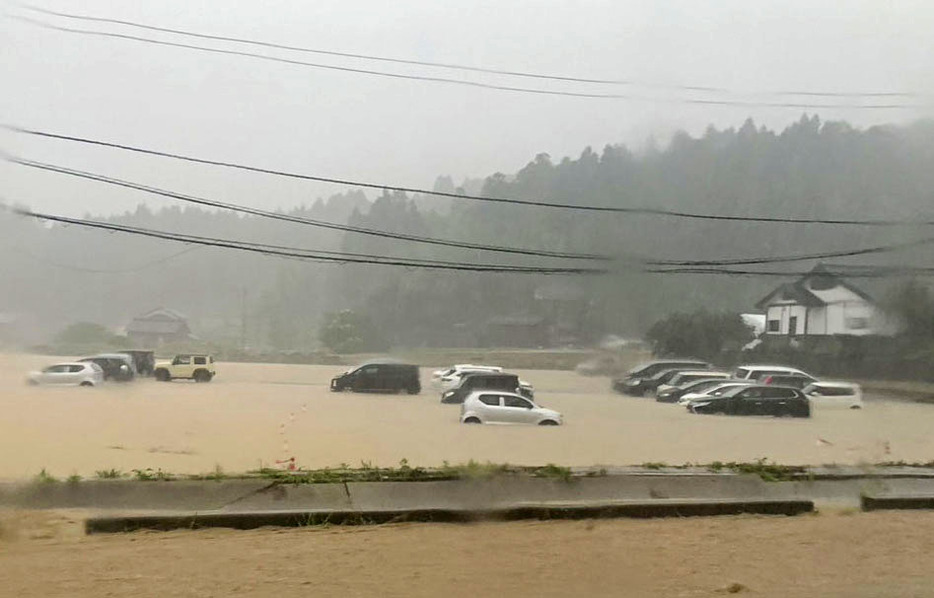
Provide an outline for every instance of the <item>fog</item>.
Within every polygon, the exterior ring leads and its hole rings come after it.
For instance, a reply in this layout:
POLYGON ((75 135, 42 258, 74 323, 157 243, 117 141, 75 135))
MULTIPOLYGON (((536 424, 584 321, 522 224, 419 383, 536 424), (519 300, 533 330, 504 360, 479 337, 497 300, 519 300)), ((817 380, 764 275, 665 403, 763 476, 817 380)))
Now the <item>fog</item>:
MULTIPOLYGON (((338 52, 492 69, 625 82, 613 85, 539 79, 289 51, 188 38, 106 22, 76 20, 11 3, 0 25, 2 41, 0 112, 10 125, 269 169, 385 185, 573 204, 684 210, 715 214, 803 218, 910 218, 930 212, 931 115, 934 10, 925 2, 877 3, 789 2, 748 3, 534 2, 448 4, 359 2, 192 2, 176 4, 83 2, 79 14, 167 28, 338 52), (50 29, 38 24, 201 45, 340 67, 576 94, 618 94, 615 98, 547 95, 323 69, 50 29)), ((500 336, 476 332, 492 319, 558 318, 571 333, 551 335, 547 344, 591 345, 604 334, 642 335, 652 322, 676 310, 707 309, 748 312, 778 281, 759 277, 645 276, 645 259, 723 259, 841 251, 915 240, 913 228, 845 228, 667 220, 645 216, 601 215, 366 189, 202 165, 4 130, 0 142, 7 154, 216 200, 344 225, 450 241, 614 256, 609 276, 546 277, 312 263, 33 221, 4 214, 0 313, 18 321, 24 344, 46 342, 71 323, 91 320, 121 335, 132 318, 160 306, 181 311, 200 341, 264 350, 315 350, 323 315, 347 308, 364 315, 381 334, 376 347, 496 344, 500 336), (547 296, 575 297, 574 315, 544 312, 565 300, 547 296)), ((594 267, 594 263, 411 243, 235 214, 7 162, 0 163, 3 201, 47 214, 109 218, 116 224, 294 248, 519 268, 594 267)), ((925 267, 923 249, 844 263, 925 267)), ((80 9, 50 0, 39 8, 69 13, 80 9)), ((788 265, 789 276, 814 266, 815 260, 788 265)), ((886 293, 891 281, 869 281, 870 290, 886 293)))
MULTIPOLYGON (((738 126, 748 117, 769 128, 781 128, 798 118, 805 109, 683 104, 685 98, 711 98, 745 102, 851 103, 846 99, 775 96, 768 92, 787 90, 838 92, 915 92, 929 97, 881 103, 931 104, 934 8, 922 0, 895 3, 810 1, 652 3, 640 1, 407 3, 321 1, 137 3, 94 0, 80 4, 49 0, 44 8, 214 34, 353 53, 590 78, 622 79, 648 85, 602 86, 548 82, 284 52, 261 52, 329 64, 564 90, 627 93, 650 100, 636 101, 542 96, 329 71, 42 29, 8 17, 14 14, 68 27, 140 34, 126 27, 76 21, 33 13, 10 2, 0 28, 2 39, 0 112, 4 122, 179 152, 349 179, 426 187, 440 174, 460 180, 515 172, 539 153, 576 156, 585 147, 622 143, 639 148, 651 137, 663 143, 678 129, 699 135, 709 126, 738 126), (665 89, 677 85, 727 88, 738 93, 708 94, 665 89)), ((162 161, 2 133, 0 142, 6 151, 157 184, 161 183, 268 208, 291 208, 343 189, 181 166, 162 161)), ((133 209, 143 199, 156 208, 166 203, 3 164, 0 171, 7 199, 66 214, 109 214, 133 209)), ((825 120, 845 120, 856 126, 909 122, 930 113, 925 109, 814 109, 825 120)))

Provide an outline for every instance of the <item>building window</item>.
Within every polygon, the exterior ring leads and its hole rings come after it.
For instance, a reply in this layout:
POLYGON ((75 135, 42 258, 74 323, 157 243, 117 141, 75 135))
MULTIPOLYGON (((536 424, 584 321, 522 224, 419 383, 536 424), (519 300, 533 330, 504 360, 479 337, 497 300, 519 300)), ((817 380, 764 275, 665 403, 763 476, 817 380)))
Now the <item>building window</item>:
POLYGON ((768 320, 768 332, 780 332, 780 324, 781 324, 780 320, 768 320))
POLYGON ((845 323, 847 328, 853 330, 864 330, 869 328, 869 318, 865 317, 845 317, 845 323))

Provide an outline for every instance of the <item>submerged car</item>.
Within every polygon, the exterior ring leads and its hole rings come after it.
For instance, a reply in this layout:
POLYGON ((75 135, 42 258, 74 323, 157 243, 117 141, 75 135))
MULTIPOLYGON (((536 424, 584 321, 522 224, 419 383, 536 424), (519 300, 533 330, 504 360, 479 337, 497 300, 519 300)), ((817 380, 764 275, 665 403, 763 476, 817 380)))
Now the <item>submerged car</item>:
POLYGON ((331 391, 338 392, 342 391, 388 393, 397 393, 404 392, 415 395, 421 392, 418 366, 389 360, 370 361, 347 371, 333 378, 330 384, 331 391))
POLYGON ((499 366, 493 366, 469 364, 456 364, 448 368, 432 371, 432 385, 439 390, 445 390, 458 385, 463 374, 467 373, 482 372, 489 372, 498 373, 503 371, 503 368, 499 366))
POLYGON ((665 384, 659 386, 656 390, 656 401, 661 402, 675 403, 687 391, 687 387, 698 381, 719 381, 730 378, 730 373, 726 372, 708 371, 705 370, 693 371, 688 370, 675 375, 665 384))
POLYGON ((717 397, 722 395, 731 389, 742 386, 743 387, 750 386, 756 384, 755 382, 746 380, 731 380, 715 380, 713 385, 705 388, 695 388, 689 392, 685 392, 678 400, 678 405, 686 405, 692 401, 706 398, 707 397, 717 397))
POLYGON ((755 381, 760 381, 764 378, 770 376, 805 376, 814 379, 814 377, 800 369, 787 366, 765 364, 767 365, 745 365, 737 367, 733 373, 733 377, 739 379, 747 379, 755 381))
POLYGON ((809 400, 801 390, 789 387, 762 385, 752 385, 729 390, 718 397, 710 397, 693 401, 687 405, 688 411, 698 414, 757 415, 803 417, 810 417, 811 412, 809 400))
POLYGON ((502 423, 520 423, 538 425, 559 425, 563 423, 562 415, 556 411, 544 408, 536 404, 532 400, 514 393, 482 391, 475 391, 466 398, 461 407, 460 422, 467 424, 502 423))
MULTIPOLYGON (((694 370, 709 369, 711 364, 703 361, 687 359, 679 360, 675 359, 651 362, 632 369, 624 377, 615 379, 612 384, 613 389, 621 393, 634 396, 642 396, 649 390, 650 380, 661 372, 677 368, 694 370)), ((652 385, 651 390, 656 388, 652 385)))
POLYGON ((794 374, 771 374, 760 376, 758 381, 763 384, 770 385, 786 386, 801 389, 817 381, 817 379, 807 374, 794 374))
POLYGON ((170 361, 156 363, 153 374, 157 381, 166 382, 176 379, 190 379, 200 383, 210 382, 216 375, 215 361, 212 355, 204 354, 178 354, 170 361))
POLYGON ((67 362, 49 366, 40 371, 30 373, 27 379, 28 383, 34 385, 44 385, 94 387, 104 383, 104 372, 100 366, 92 362, 67 362))
POLYGON ((461 383, 455 388, 450 389, 441 394, 441 403, 462 403, 472 392, 480 390, 495 390, 518 394, 532 400, 534 396, 534 390, 528 385, 523 385, 517 375, 505 373, 468 373, 462 377, 461 383))
POLYGON ((122 353, 106 353, 80 359, 79 362, 91 362, 100 366, 103 371, 104 379, 124 382, 133 380, 136 375, 136 368, 132 358, 128 354, 122 353))
POLYGON ((863 405, 861 388, 858 384, 838 381, 819 381, 804 387, 803 392, 810 400, 813 406, 818 408, 829 407, 834 407, 854 409, 861 409, 863 405))

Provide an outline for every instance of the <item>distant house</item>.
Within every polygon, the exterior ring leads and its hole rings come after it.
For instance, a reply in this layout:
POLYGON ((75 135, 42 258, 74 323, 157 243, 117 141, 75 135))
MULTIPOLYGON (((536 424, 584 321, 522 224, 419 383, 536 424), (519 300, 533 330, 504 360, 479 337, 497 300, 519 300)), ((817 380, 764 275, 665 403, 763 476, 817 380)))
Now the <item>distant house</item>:
POLYGON ((875 301, 868 294, 845 280, 830 267, 820 264, 796 282, 780 285, 756 304, 757 308, 765 312, 766 320, 765 335, 810 336, 839 335, 859 335, 890 334, 892 330, 875 301))
POLYGON ((186 317, 178 312, 170 309, 159 308, 134 318, 126 328, 127 337, 137 346, 156 347, 167 343, 182 342, 191 339, 191 334, 186 317))

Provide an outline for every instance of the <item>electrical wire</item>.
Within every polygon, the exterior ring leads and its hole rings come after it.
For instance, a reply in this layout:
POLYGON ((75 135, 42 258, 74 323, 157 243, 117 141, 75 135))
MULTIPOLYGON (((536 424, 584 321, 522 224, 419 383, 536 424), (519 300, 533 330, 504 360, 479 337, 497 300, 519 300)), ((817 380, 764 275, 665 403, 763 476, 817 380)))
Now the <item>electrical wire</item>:
POLYGON ((190 235, 140 227, 135 227, 105 222, 54 215, 3 205, 4 209, 20 216, 101 230, 130 234, 189 244, 238 250, 266 255, 326 263, 379 265, 396 266, 418 269, 448 270, 478 272, 529 274, 606 274, 608 270, 592 268, 556 268, 514 265, 484 264, 422 260, 385 256, 357 257, 353 254, 338 252, 310 250, 219 238, 190 235))
POLYGON ((902 220, 890 219, 869 219, 865 220, 851 219, 744 216, 724 214, 710 214, 660 208, 586 205, 546 201, 527 200, 503 197, 492 197, 452 193, 405 186, 373 183, 291 172, 156 150, 135 146, 26 128, 15 125, 3 124, 0 128, 22 134, 120 150, 188 162, 240 170, 288 178, 365 188, 385 190, 499 204, 578 211, 642 215, 697 220, 786 224, 866 226, 870 227, 885 226, 934 226, 933 219, 915 218, 902 220))
POLYGON ((228 42, 280 50, 389 63, 410 65, 486 74, 500 75, 552 81, 605 85, 628 86, 697 92, 743 95, 767 95, 845 98, 884 97, 918 98, 926 96, 913 92, 840 92, 788 90, 784 91, 746 92, 722 87, 683 85, 668 85, 652 84, 625 79, 607 79, 537 73, 517 70, 478 67, 462 64, 406 59, 385 56, 361 54, 282 44, 273 42, 228 36, 215 35, 179 29, 151 25, 134 21, 55 11, 28 4, 14 3, 23 9, 46 15, 81 21, 117 25, 150 31, 213 41, 228 42))
POLYGON ((425 244, 538 257, 601 261, 610 261, 611 257, 595 254, 562 252, 482 244, 420 236, 342 224, 275 212, 193 196, 81 170, 67 168, 51 164, 22 159, 6 154, 3 158, 12 163, 44 171, 52 172, 126 188, 202 206, 218 208, 270 219, 340 231, 425 244))
POLYGON ((926 107, 920 104, 879 103, 861 104, 844 104, 793 102, 772 102, 691 98, 654 97, 629 94, 579 92, 503 85, 425 75, 415 75, 310 62, 242 51, 224 49, 153 39, 139 36, 59 26, 23 16, 10 15, 10 18, 41 28, 75 34, 131 41, 167 47, 172 47, 208 53, 234 56, 324 70, 336 71, 394 79, 456 85, 493 90, 548 96, 558 96, 593 99, 621 100, 673 104, 689 104, 719 106, 732 106, 753 108, 835 109, 874 110, 912 110, 926 107))

